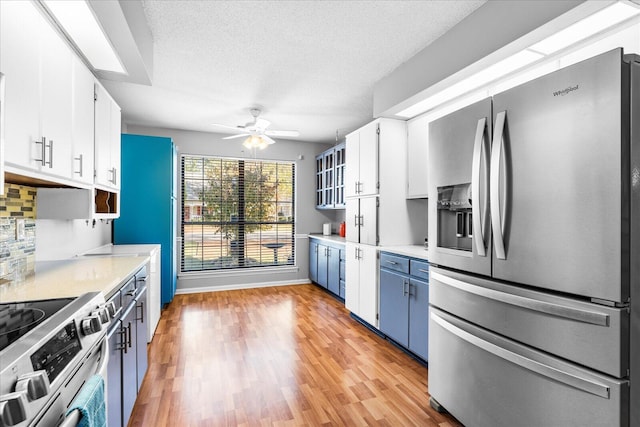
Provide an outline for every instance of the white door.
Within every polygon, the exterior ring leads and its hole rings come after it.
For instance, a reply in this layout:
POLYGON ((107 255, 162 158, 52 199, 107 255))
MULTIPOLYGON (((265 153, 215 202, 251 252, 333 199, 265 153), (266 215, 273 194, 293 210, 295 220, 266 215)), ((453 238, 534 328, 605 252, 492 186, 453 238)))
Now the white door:
MULTIPOLYGON (((378 137, 378 122, 373 122, 360 129, 359 172, 359 188, 358 196, 370 195, 378 194, 378 152, 379 148, 378 137)), ((347 154, 347 163, 350 158, 347 154)))
POLYGON ((346 242, 345 249, 345 307, 353 313, 357 314, 359 313, 360 301, 359 291, 360 273, 360 265, 358 253, 359 245, 350 242, 346 242))
POLYGON ((378 208, 377 203, 378 197, 374 196, 372 197, 363 197, 359 199, 360 204, 359 225, 360 243, 377 246, 378 240, 378 208))
POLYGON ((345 237, 347 241, 356 243, 360 243, 359 210, 360 199, 356 198, 357 199, 347 199, 345 209, 345 217, 346 233, 345 237))
POLYGON ((357 188, 360 171, 359 155, 360 147, 360 136, 358 132, 354 132, 346 137, 346 145, 345 149, 346 153, 346 159, 344 181, 345 188, 344 189, 345 197, 352 197, 357 196, 357 188))
POLYGON ((36 169, 37 165, 32 155, 32 150, 36 150, 39 145, 34 142, 41 139, 39 117, 40 89, 40 62, 39 58, 40 44, 39 34, 43 21, 41 15, 30 2, 15 1, 11 2, 1 1, 0 6, 0 70, 5 74, 5 126, 5 160, 7 164, 36 169))
POLYGON ((407 191, 406 198, 428 197, 428 170, 427 166, 428 162, 428 117, 421 117, 407 122, 407 135, 408 139, 407 154, 407 191))
POLYGON ((93 184, 94 160, 94 78, 92 74, 78 58, 74 57, 73 64, 73 96, 72 109, 73 124, 72 129, 73 151, 73 179, 86 184, 93 184))
POLYGON ((45 157, 45 164, 40 168, 42 172, 72 179, 72 53, 70 49, 54 29, 46 23, 42 23, 41 31, 41 135, 46 138, 45 157))
POLYGON ((95 88, 96 93, 95 108, 95 147, 95 183, 104 186, 112 186, 111 147, 111 100, 104 88, 100 85, 96 83, 95 88))
POLYGON ((359 305, 357 315, 373 326, 378 327, 378 269, 377 256, 378 254, 376 246, 366 245, 359 245, 359 262, 360 266, 359 273, 359 305))

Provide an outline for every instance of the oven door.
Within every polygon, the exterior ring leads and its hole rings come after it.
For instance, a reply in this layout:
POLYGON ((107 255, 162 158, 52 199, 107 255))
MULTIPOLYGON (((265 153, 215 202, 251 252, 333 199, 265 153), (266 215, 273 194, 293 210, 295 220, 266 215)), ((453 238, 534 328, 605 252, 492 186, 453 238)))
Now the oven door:
POLYGON ((51 426, 70 427, 78 425, 80 418, 80 412, 76 410, 72 412, 66 417, 65 415, 73 400, 78 394, 86 382, 86 379, 96 374, 102 375, 106 382, 106 371, 109 353, 108 341, 105 334, 84 359, 80 361, 79 365, 70 378, 56 393, 44 411, 42 417, 33 425, 39 427, 47 427, 51 426))

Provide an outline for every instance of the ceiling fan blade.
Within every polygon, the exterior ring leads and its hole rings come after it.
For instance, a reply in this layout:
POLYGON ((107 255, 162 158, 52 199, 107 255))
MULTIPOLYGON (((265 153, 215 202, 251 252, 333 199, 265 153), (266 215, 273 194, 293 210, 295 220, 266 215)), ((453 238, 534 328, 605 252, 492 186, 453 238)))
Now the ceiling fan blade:
POLYGON ((221 124, 216 123, 212 123, 212 125, 218 127, 231 130, 243 132, 247 132, 246 131, 243 127, 232 126, 221 124))
POLYGON ((240 134, 229 136, 223 138, 221 138, 226 140, 229 139, 233 139, 247 136, 251 136, 249 135, 251 134, 244 133, 240 134))
POLYGON ((265 134, 270 136, 283 137, 296 137, 300 135, 299 131, 295 130, 268 130, 270 131, 265 131, 265 134))
POLYGON ((266 142, 270 145, 275 143, 276 141, 271 138, 270 137, 263 134, 263 135, 259 136, 266 142))
POLYGON ((270 126, 271 123, 267 120, 261 118, 257 118, 254 125, 256 128, 263 129, 263 130, 270 126))

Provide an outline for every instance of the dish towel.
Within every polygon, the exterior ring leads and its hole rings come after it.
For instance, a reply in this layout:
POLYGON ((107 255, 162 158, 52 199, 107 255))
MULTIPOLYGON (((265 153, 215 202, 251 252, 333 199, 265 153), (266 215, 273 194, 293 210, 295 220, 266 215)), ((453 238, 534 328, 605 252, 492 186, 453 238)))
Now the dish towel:
POLYGON ((104 391, 104 378, 100 375, 94 375, 87 380, 67 411, 67 416, 75 410, 80 411, 81 415, 78 427, 106 427, 106 409, 104 391))

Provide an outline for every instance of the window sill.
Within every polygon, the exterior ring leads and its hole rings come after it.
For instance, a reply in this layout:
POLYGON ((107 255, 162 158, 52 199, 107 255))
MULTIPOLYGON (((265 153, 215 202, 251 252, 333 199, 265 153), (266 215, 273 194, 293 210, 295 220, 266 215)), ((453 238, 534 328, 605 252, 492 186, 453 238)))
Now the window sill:
POLYGON ((198 278, 199 277, 232 277, 245 276, 268 275, 272 275, 275 273, 283 274, 292 273, 296 273, 299 271, 299 267, 295 266, 287 266, 285 267, 269 267, 247 268, 230 269, 220 270, 212 270, 188 272, 182 272, 178 273, 178 277, 198 278))

